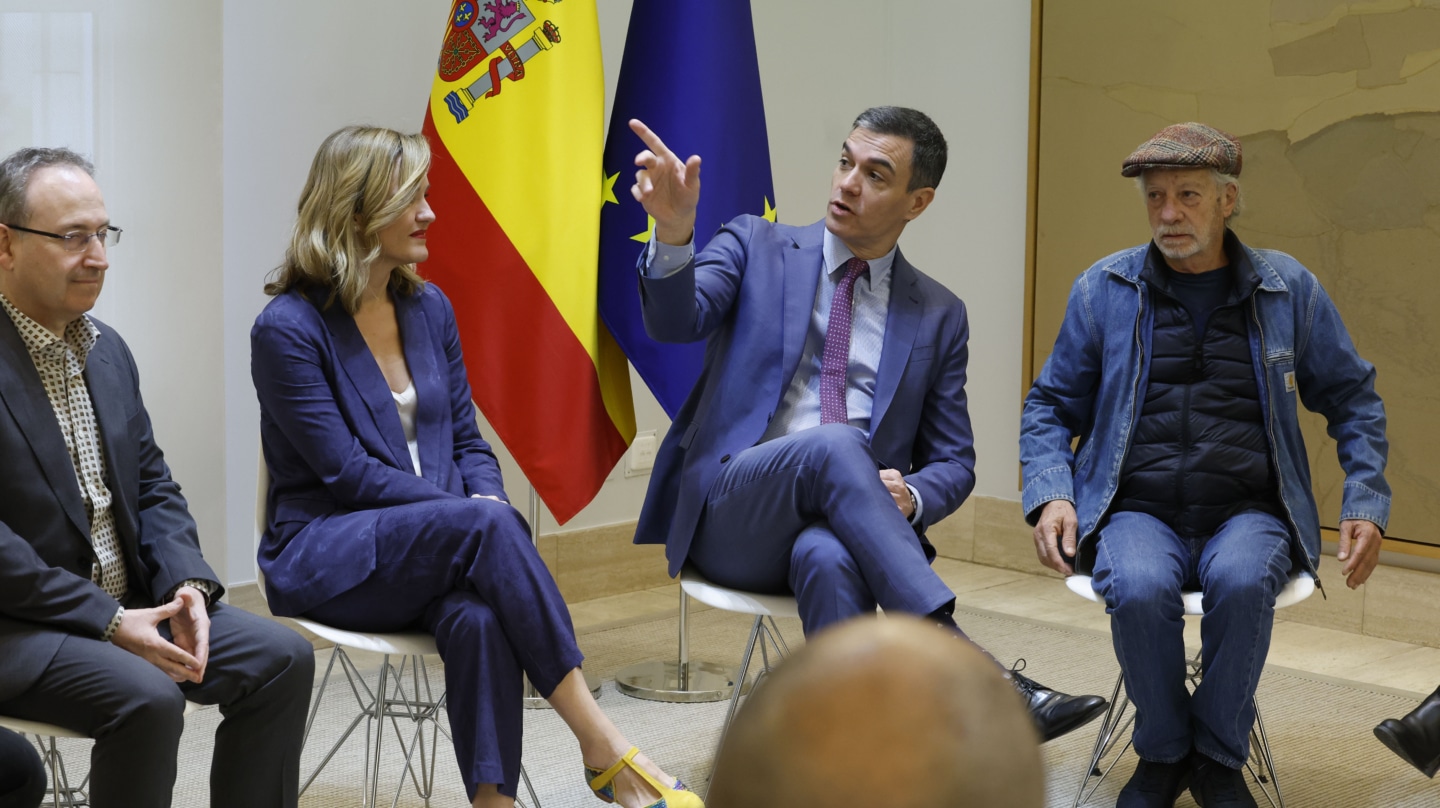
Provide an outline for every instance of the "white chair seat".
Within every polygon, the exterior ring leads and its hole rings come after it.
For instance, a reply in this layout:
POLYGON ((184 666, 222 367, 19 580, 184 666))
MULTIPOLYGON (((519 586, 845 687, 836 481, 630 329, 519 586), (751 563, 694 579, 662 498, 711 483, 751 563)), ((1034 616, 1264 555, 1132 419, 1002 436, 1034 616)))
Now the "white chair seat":
MULTIPOLYGON (((1125 733, 1134 718, 1126 719, 1130 699, 1122 693, 1123 675, 1118 676, 1110 700, 1110 705, 1102 721, 1092 753, 1086 764, 1072 808, 1077 808, 1089 800, 1131 743, 1125 733), (1125 745, 1107 766, 1102 766, 1105 756, 1111 752, 1120 738, 1127 737, 1125 745)), ((1251 759, 1246 761, 1246 767, 1273 808, 1284 808, 1274 762, 1258 703, 1254 703, 1255 722, 1252 728, 1251 759)), ((1275 609, 1285 608, 1309 598, 1316 588, 1315 580, 1309 573, 1302 572, 1288 581, 1276 598, 1275 609)), ((1072 575, 1066 578, 1066 586, 1074 593, 1092 602, 1103 603, 1102 599, 1092 586, 1092 576, 1072 575)), ((1184 615, 1203 616, 1203 593, 1198 591, 1183 591, 1184 615)), ((1197 682, 1202 674, 1199 654, 1189 662, 1191 682, 1197 682)))
MULTIPOLYGON (((303 618, 292 618, 300 627, 333 644, 333 652, 313 701, 304 732, 307 743, 335 664, 338 660, 360 711, 299 789, 302 796, 363 720, 367 725, 364 771, 368 772, 362 805, 377 806, 380 771, 380 753, 387 718, 400 744, 406 774, 426 807, 433 792, 436 758, 434 752, 439 732, 448 736, 441 714, 446 702, 444 689, 434 692, 422 657, 439 654, 434 635, 418 631, 379 633, 350 631, 303 618), (383 654, 376 686, 373 690, 346 652, 345 648, 383 654), (410 720, 414 727, 407 745, 399 729, 399 721, 410 720), (407 666, 411 685, 407 692, 405 681, 407 666), (428 745, 422 730, 430 728, 428 745), (398 667, 391 659, 399 658, 398 667)), ((266 527, 269 474, 262 448, 258 464, 253 545, 258 553, 266 527)), ((520 774, 535 808, 541 804, 522 764, 520 774)), ((257 563, 256 572, 258 592, 268 605, 265 578, 257 563)), ((402 776, 391 804, 397 804, 406 779, 402 776)))
POLYGON ((353 649, 397 656, 422 656, 439 654, 434 636, 423 632, 370 633, 352 632, 302 618, 291 618, 300 626, 333 644, 353 649))
MULTIPOLYGON (((1315 579, 1307 573, 1302 572, 1288 582, 1276 598, 1275 609, 1282 609, 1300 602, 1311 596, 1315 590, 1315 579)), ((1099 595, 1092 586, 1092 577, 1085 575, 1070 575, 1065 580, 1066 586, 1074 593, 1094 602, 1102 602, 1099 595)), ((1186 616, 1202 616, 1204 612, 1202 604, 1203 593, 1199 591, 1183 591, 1182 596, 1186 616)))
POLYGON ((772 617, 798 617, 798 608, 794 596, 757 594, 725 587, 712 583, 694 569, 686 566, 681 572, 681 586, 688 596, 711 607, 726 611, 772 617))
MULTIPOLYGON (((69 738, 76 739, 90 737, 83 733, 52 724, 0 715, 0 726, 18 733, 59 738, 69 738)), ((184 715, 188 715, 200 709, 202 705, 187 700, 185 704, 184 715)))
MULTIPOLYGON (((43 762, 50 775, 50 781, 48 794, 42 805, 66 808, 80 808, 88 805, 88 770, 78 786, 71 788, 61 754, 55 742, 57 738, 84 739, 90 737, 84 733, 48 723, 0 715, 0 726, 18 733, 34 735, 39 743, 43 762)), ((200 709, 203 705, 187 700, 183 714, 188 715, 200 709)))
POLYGON ((752 689, 774 668, 770 656, 772 650, 776 657, 775 665, 787 655, 789 650, 774 621, 775 617, 799 617, 798 606, 794 596, 761 594, 725 587, 712 582, 688 565, 681 570, 680 579, 682 589, 687 596, 716 609, 755 616, 733 687, 729 706, 722 728, 718 750, 738 708, 749 667, 758 645, 761 657, 761 666, 752 689))

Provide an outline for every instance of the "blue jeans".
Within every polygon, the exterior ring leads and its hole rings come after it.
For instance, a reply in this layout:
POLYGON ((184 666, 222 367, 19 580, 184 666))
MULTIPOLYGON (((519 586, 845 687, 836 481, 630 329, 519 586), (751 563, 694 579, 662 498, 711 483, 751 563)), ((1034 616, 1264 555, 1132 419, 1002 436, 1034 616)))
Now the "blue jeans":
POLYGON ((1244 512, 1231 517, 1208 539, 1182 538, 1157 518, 1139 512, 1114 513, 1101 530, 1092 584, 1112 615, 1112 638, 1128 696, 1137 710, 1133 742, 1139 756, 1153 762, 1176 762, 1194 749, 1219 763, 1239 769, 1248 756, 1250 731, 1254 720, 1253 698, 1270 643, 1276 597, 1288 580, 1291 563, 1288 529, 1280 518, 1262 512, 1244 512), (1181 590, 1203 591, 1202 646, 1203 678, 1192 695, 1187 689, 1181 590))
POLYGON ((815 427, 754 446, 730 458, 712 486, 688 559, 708 579, 724 586, 766 593, 794 592, 806 637, 833 623, 874 611, 877 604, 886 610, 927 616, 954 601, 954 595, 929 565, 929 553, 879 478, 880 467, 862 431, 846 425, 833 424, 815 427))

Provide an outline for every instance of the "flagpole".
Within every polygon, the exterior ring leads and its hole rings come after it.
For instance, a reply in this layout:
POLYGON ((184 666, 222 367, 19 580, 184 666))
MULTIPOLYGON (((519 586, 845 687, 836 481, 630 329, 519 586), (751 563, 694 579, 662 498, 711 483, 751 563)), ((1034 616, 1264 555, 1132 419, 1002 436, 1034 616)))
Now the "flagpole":
MULTIPOLYGON (((528 517, 532 542, 538 556, 539 552, 539 498, 535 488, 532 484, 529 488, 528 517)), ((551 704, 541 696, 526 675, 524 679, 523 704, 525 709, 551 709, 551 704)), ((593 697, 597 699, 601 696, 601 683, 597 677, 582 668, 582 674, 593 697)))

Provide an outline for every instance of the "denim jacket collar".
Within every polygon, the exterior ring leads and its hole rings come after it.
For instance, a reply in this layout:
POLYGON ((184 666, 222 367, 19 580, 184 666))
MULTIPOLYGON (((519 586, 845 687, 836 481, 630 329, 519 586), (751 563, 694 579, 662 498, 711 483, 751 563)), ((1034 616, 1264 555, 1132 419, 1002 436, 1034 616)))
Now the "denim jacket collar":
MULTIPOLYGON (((1257 289, 1273 292, 1288 292, 1288 286, 1275 269, 1260 253, 1242 243, 1233 231, 1226 227, 1223 247, 1230 265, 1234 267, 1241 300, 1257 289)), ((1104 266, 1105 270, 1133 284, 1139 284, 1146 275, 1154 275, 1156 262, 1163 260, 1158 247, 1152 242, 1113 255, 1108 263, 1104 266), (1143 252, 1143 260, 1136 260, 1138 253, 1143 252)))

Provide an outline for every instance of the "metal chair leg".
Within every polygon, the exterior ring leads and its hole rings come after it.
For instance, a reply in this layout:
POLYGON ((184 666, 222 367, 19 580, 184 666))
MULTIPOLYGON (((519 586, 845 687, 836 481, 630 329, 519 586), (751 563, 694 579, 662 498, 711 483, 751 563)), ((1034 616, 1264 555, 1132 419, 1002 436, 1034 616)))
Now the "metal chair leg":
POLYGON ((382 658, 372 711, 367 720, 366 749, 365 763, 370 772, 362 808, 378 808, 378 787, 381 751, 384 737, 384 720, 387 678, 390 668, 390 658, 388 654, 382 658), (371 744, 373 733, 373 750, 371 744))
POLYGON ((720 737, 716 748, 717 754, 724 742, 725 736, 738 709, 741 697, 744 693, 748 671, 758 645, 761 657, 761 667, 749 689, 752 693, 766 676, 789 654, 789 649, 773 618, 767 615, 756 615, 737 674, 720 737), (771 657, 772 651, 776 658, 772 664, 771 657))
POLYGON ((403 658, 392 679, 394 695, 386 699, 383 714, 388 718, 396 740, 404 754, 404 766, 391 803, 392 808, 398 805, 400 795, 403 791, 407 774, 418 796, 429 806, 434 789, 435 753, 440 733, 440 712, 444 706, 446 695, 435 698, 422 657, 412 655, 403 658), (411 690, 407 693, 404 684, 404 671, 407 663, 411 671, 411 690), (401 728, 401 719, 411 722, 411 730, 408 742, 401 728), (427 751, 425 732, 428 724, 430 738, 427 751), (415 760, 418 752, 419 758, 418 765, 415 760))
POLYGON ((302 796, 361 723, 373 711, 375 696, 343 648, 337 645, 334 649, 319 689, 313 699, 310 715, 307 721, 302 747, 306 744, 335 666, 338 660, 359 708, 356 716, 302 785, 299 792, 302 796))
POLYGON ((763 627, 763 616, 757 616, 750 632, 732 692, 730 702, 722 728, 721 736, 717 745, 717 751, 723 744, 725 735, 738 708, 739 701, 743 691, 750 662, 760 633, 763 627))
POLYGON ((1255 723, 1251 733, 1251 758, 1255 758, 1255 766, 1247 759, 1246 768, 1257 783, 1262 793, 1273 808, 1284 808, 1284 803, 1280 788, 1280 782, 1257 700, 1252 701, 1255 712, 1255 723))
POLYGON ((1077 808, 1093 796, 1130 744, 1129 736, 1125 734, 1133 722, 1133 715, 1127 716, 1129 701, 1127 696, 1122 696, 1123 679, 1123 675, 1117 677, 1107 710, 1102 720, 1090 758, 1086 763, 1072 807, 1077 808), (1125 747, 1115 754, 1108 766, 1101 770, 1102 762, 1122 736, 1126 738, 1125 747), (1094 783, 1090 784, 1091 778, 1097 778, 1094 783))
POLYGON ((51 787, 48 792, 49 798, 45 803, 55 808, 81 808, 89 805, 86 789, 88 782, 88 773, 80 785, 72 788, 69 784, 63 758, 57 747, 56 740, 53 736, 34 735, 41 753, 42 761, 50 773, 51 787))
MULTIPOLYGON (((1120 696, 1123 683, 1123 674, 1118 677, 1091 756, 1083 773, 1072 808, 1077 808, 1090 800, 1131 743, 1128 731, 1135 717, 1124 718, 1130 703, 1127 696, 1120 696), (1100 765, 1122 735, 1127 742, 1101 772, 1100 765), (1089 781, 1092 777, 1098 778, 1092 785, 1089 781)), ((1245 761, 1245 767, 1272 808, 1284 808, 1278 777, 1257 699, 1251 701, 1255 712, 1255 722, 1252 728, 1250 758, 1245 761)), ((1200 652, 1186 662, 1188 666, 1186 677, 1192 687, 1198 685, 1203 676, 1200 652)))
POLYGON ((540 802, 529 777, 522 763, 520 770, 520 776, 530 799, 528 806, 517 799, 517 804, 522 805, 522 808, 541 808, 540 802))

